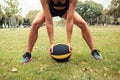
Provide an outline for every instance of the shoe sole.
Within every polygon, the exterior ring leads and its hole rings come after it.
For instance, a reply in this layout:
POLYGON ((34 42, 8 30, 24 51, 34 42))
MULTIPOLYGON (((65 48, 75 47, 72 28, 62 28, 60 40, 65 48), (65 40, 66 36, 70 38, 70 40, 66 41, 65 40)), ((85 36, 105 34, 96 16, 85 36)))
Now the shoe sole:
POLYGON ((98 59, 97 59, 93 56, 91 55, 92 60, 93 58, 97 60, 102 60, 104 58, 98 59))
POLYGON ((32 59, 31 57, 27 62, 22 62, 22 64, 26 64, 30 62, 32 59))

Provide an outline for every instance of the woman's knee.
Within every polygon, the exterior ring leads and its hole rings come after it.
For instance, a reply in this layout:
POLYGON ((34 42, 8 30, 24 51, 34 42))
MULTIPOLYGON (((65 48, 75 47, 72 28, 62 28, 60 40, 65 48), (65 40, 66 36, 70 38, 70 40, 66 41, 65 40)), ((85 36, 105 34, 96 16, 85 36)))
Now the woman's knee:
POLYGON ((40 25, 40 23, 36 22, 32 22, 31 27, 32 30, 37 31, 39 29, 40 25))
POLYGON ((32 25, 32 28, 36 29, 40 29, 38 28, 45 22, 45 18, 43 12, 39 12, 33 21, 31 27, 32 25))
POLYGON ((40 26, 40 23, 36 22, 32 22, 32 25, 30 26, 36 27, 36 28, 40 26))
POLYGON ((79 28, 81 28, 81 30, 86 30, 87 28, 87 24, 84 20, 84 22, 80 22, 78 25, 79 28))

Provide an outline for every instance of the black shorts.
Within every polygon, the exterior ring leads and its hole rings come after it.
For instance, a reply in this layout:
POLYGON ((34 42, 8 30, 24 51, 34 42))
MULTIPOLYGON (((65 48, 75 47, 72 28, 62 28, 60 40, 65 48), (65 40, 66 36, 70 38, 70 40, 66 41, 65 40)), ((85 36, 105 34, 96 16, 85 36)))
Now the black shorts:
POLYGON ((60 10, 58 10, 50 6, 49 5, 50 12, 53 17, 57 16, 62 17, 67 11, 69 7, 65 7, 64 9, 60 10))

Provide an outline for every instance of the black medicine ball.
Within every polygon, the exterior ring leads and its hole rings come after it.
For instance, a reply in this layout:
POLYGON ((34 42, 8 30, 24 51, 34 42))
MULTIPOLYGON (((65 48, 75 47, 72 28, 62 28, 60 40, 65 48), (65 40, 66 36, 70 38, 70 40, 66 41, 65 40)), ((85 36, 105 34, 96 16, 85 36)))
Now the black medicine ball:
POLYGON ((53 49, 53 53, 51 55, 54 60, 58 62, 67 62, 69 59, 71 55, 71 52, 70 54, 69 49, 67 45, 63 44, 58 44, 54 46, 53 49))

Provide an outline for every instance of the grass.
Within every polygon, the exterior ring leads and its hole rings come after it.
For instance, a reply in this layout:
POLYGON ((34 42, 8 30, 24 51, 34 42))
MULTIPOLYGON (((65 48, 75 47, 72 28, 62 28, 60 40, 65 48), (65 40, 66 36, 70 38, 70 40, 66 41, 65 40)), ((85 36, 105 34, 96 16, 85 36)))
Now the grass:
MULTIPOLYGON (((80 31, 77 27, 74 27, 72 38, 72 40, 73 54, 68 62, 64 63, 58 63, 51 59, 49 53, 48 54, 49 48, 49 39, 47 35, 46 29, 44 27, 39 30, 39 37, 36 43, 32 53, 33 58, 31 62, 27 64, 20 64, 22 56, 26 50, 27 39, 29 28, 23 29, 0 29, 0 80, 120 80, 120 31, 120 27, 107 27, 99 28, 91 27, 91 32, 96 45, 96 48, 100 50, 104 58, 102 61, 95 60, 90 57, 90 51, 84 40, 82 38, 80 31), (11 72, 11 68, 15 68, 19 71, 15 72, 11 72)), ((65 43, 66 41, 65 28, 63 27, 55 27, 55 44, 60 43, 65 43)))

